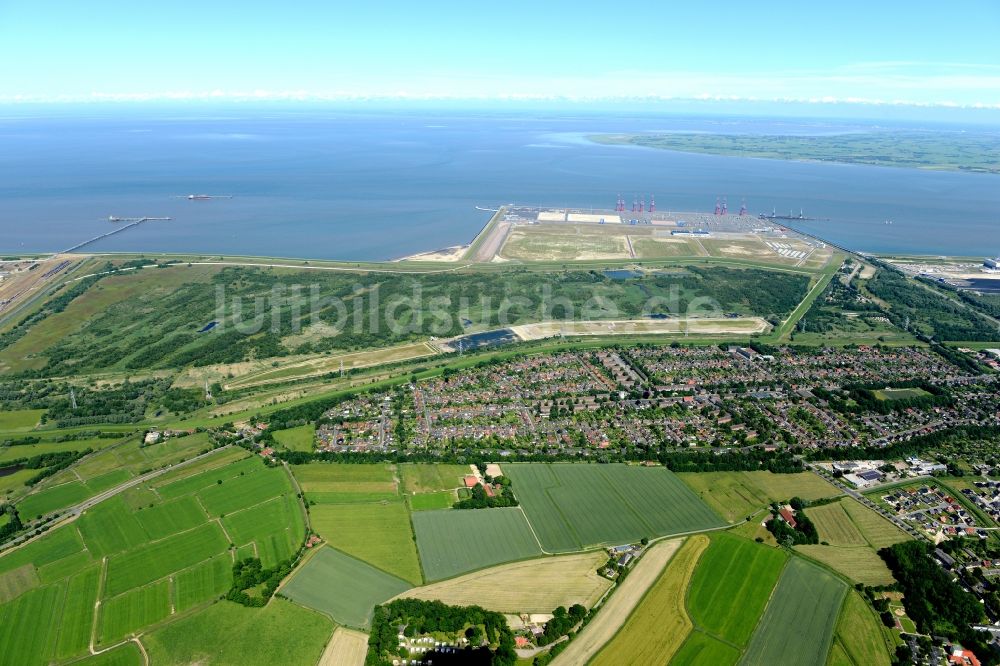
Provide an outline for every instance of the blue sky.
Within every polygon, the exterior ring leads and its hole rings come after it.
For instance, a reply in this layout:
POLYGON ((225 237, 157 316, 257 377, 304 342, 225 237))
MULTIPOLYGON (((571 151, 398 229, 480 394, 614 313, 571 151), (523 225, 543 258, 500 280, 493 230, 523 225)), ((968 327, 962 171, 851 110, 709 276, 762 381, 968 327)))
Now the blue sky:
POLYGON ((620 1, 599 6, 581 2, 346 2, 183 0, 156 3, 133 0, 0 0, 0 100, 273 99, 376 97, 422 98, 611 99, 638 97, 825 101, 1000 107, 1000 2, 883 1, 666 3, 620 1))

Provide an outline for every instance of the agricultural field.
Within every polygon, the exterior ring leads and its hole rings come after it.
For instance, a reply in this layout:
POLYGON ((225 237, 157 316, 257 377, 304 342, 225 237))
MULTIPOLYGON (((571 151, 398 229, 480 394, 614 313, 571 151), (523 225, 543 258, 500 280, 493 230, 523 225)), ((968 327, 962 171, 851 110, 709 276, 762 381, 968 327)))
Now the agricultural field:
POLYGON ((282 447, 289 450, 309 452, 315 449, 315 427, 310 424, 300 426, 284 430, 275 431, 273 434, 275 441, 282 447))
POLYGON ((466 465, 434 464, 417 464, 404 464, 399 467, 402 480, 403 491, 407 494, 420 494, 451 490, 463 486, 463 477, 471 473, 470 467, 466 465))
POLYGON ((397 499, 399 494, 396 467, 391 465, 347 464, 332 463, 314 463, 305 465, 296 465, 291 467, 293 474, 301 487, 307 501, 320 504, 361 503, 397 499))
POLYGON ((758 626, 740 663, 747 666, 767 666, 778 663, 825 666, 843 600, 848 590, 847 584, 824 570, 799 558, 793 557, 786 566, 758 626))
MULTIPOLYGON (((650 547, 615 591, 602 606, 594 618, 553 662, 554 666, 571 666, 588 663, 598 651, 613 638, 661 575, 667 565, 684 544, 683 538, 658 542, 650 547)), ((695 541, 703 537, 693 537, 695 541)))
POLYGON ((695 629, 688 637, 670 662, 679 666, 730 666, 736 664, 740 657, 740 651, 736 648, 695 629))
POLYGON ((170 596, 169 581, 165 579, 151 585, 134 589, 123 594, 101 601, 100 614, 99 643, 106 645, 111 644, 137 630, 165 619, 170 613, 170 596))
POLYGON ((711 544, 701 557, 687 593, 687 611, 695 626, 702 632, 731 645, 742 647, 747 644, 788 559, 786 552, 724 533, 712 535, 711 544))
POLYGON ((515 492, 533 529, 545 550, 549 552, 575 551, 588 546, 633 542, 645 537, 656 537, 718 527, 724 524, 715 513, 692 492, 678 477, 662 467, 643 467, 620 464, 598 465, 523 463, 504 465, 504 470, 514 483, 515 492))
POLYGON ((845 599, 837 622, 832 649, 828 665, 841 664, 845 666, 889 666, 891 662, 892 644, 887 640, 886 631, 874 611, 857 592, 851 591, 845 599))
POLYGON ((32 410, 12 410, 4 412, 0 412, 0 431, 25 431, 30 430, 39 424, 42 415, 46 411, 43 409, 34 409, 32 410))
POLYGON ((282 595, 300 604, 329 615, 338 624, 358 628, 368 628, 374 606, 390 599, 410 588, 410 583, 390 575, 342 552, 329 547, 321 547, 295 574, 280 591, 282 595))
POLYGON ((694 627, 685 609, 685 596, 699 561, 709 544, 709 539, 703 535, 697 535, 689 538, 667 565, 660 576, 628 618, 621 630, 609 641, 590 663, 594 666, 616 666, 620 664, 667 663, 680 648, 694 627))
POLYGON ((796 550, 838 571, 856 582, 868 585, 888 585, 894 581, 884 561, 877 554, 878 549, 909 539, 907 535, 890 522, 853 499, 846 498, 836 502, 806 509, 806 515, 815 523, 821 542, 829 545, 814 545, 796 546, 796 550))
POLYGON ((137 644, 133 642, 128 642, 98 654, 90 656, 78 661, 73 662, 74 666, 142 666, 146 663, 137 644))
POLYGON ((348 629, 344 627, 337 627, 319 662, 319 666, 361 666, 365 662, 368 646, 368 634, 348 629))
POLYGON ((17 503, 18 513, 27 518, 33 518, 74 505, 92 496, 94 493, 79 481, 73 481, 34 492, 26 496, 17 503))
POLYGON ((408 504, 411 510, 415 511, 438 510, 451 508, 456 501, 458 494, 454 491, 438 491, 440 492, 426 493, 406 497, 408 504))
POLYGON ((542 552, 520 508, 499 508, 495 509, 425 511, 412 513, 412 521, 426 581, 436 581, 506 562, 541 556, 542 552))
POLYGON ((681 473, 677 475, 696 492, 700 498, 730 522, 736 522, 776 501, 787 500, 795 496, 808 500, 815 500, 839 495, 840 491, 817 475, 807 472, 795 474, 775 474, 765 471, 747 472, 723 472, 681 473))
MULTIPOLYGON (((269 469, 257 458, 248 458, 207 470, 204 462, 171 471, 160 489, 172 489, 165 498, 145 484, 136 489, 147 502, 137 504, 126 500, 128 493, 117 494, 87 510, 75 521, 52 530, 28 544, 0 556, 0 592, 11 598, 0 604, 0 620, 7 617, 10 626, 23 632, 21 614, 30 611, 32 619, 49 618, 56 630, 42 634, 40 627, 33 636, 33 651, 15 654, 18 665, 81 657, 90 642, 92 624, 98 644, 109 645, 159 622, 193 610, 223 595, 230 585, 233 557, 229 536, 249 545, 248 556, 259 552, 266 565, 291 556, 305 537, 304 516, 284 469, 269 469), (247 508, 214 518, 201 507, 217 508, 225 502, 217 496, 221 487, 246 500, 247 508)), ((222 451, 208 457, 209 463, 233 460, 230 452, 222 451)), ((108 477, 108 471, 87 480, 90 484, 108 477)))
POLYGON ((502 565, 407 591, 400 597, 442 601, 447 604, 460 606, 475 605, 503 613, 547 613, 559 606, 569 607, 575 604, 581 604, 588 608, 592 607, 611 586, 611 581, 595 573, 608 559, 603 551, 592 552, 542 558, 502 565))
POLYGON ((397 500, 390 502, 355 504, 319 504, 309 508, 313 530, 333 546, 376 567, 416 585, 422 582, 421 570, 410 522, 410 515, 404 502, 397 500))
POLYGON ((248 608, 234 603, 216 603, 199 612, 181 618, 144 635, 143 641, 152 663, 158 666, 187 666, 193 664, 237 666, 272 666, 276 664, 317 664, 334 629, 334 623, 324 615, 282 599, 274 599, 263 608, 248 608))

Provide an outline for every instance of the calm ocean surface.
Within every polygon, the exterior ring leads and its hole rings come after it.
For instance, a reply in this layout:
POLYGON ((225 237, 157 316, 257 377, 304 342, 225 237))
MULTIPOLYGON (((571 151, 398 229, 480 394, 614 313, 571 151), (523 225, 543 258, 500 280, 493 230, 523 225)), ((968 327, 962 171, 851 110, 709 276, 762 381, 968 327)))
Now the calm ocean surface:
POLYGON ((727 196, 732 212, 744 197, 752 213, 795 210, 832 221, 797 224, 801 228, 858 251, 986 256, 1000 254, 1000 176, 928 172, 892 168, 787 162, 674 153, 649 149, 593 145, 581 138, 586 134, 662 130, 808 134, 859 130, 859 125, 798 121, 702 119, 666 116, 576 116, 425 112, 366 114, 326 110, 305 112, 229 111, 210 117, 173 117, 161 112, 154 118, 0 119, 0 252, 57 251, 112 229, 107 216, 170 216, 171 222, 150 222, 86 247, 90 251, 167 251, 380 261, 470 241, 490 216, 474 208, 512 202, 535 205, 612 208, 619 191, 630 202, 633 195, 654 193, 659 210, 712 210, 717 196, 727 196), (234 195, 230 200, 190 201, 177 197, 190 194, 234 195))

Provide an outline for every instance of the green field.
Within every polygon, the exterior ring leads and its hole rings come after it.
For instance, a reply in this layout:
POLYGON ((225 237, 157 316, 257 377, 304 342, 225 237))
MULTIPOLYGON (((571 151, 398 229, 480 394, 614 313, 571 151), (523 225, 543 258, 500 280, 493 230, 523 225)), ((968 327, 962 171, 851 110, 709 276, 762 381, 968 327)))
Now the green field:
POLYGON ((411 515, 425 578, 429 581, 436 581, 501 563, 538 556, 542 553, 520 508, 502 508, 498 509, 423 511, 411 515))
POLYGON ((139 510, 134 514, 136 519, 151 540, 159 539, 174 533, 193 528, 205 522, 207 517, 197 500, 192 496, 186 496, 139 510))
POLYGON ((428 493, 455 489, 463 486, 463 477, 471 473, 470 467, 466 465, 430 464, 419 464, 401 464, 400 471, 404 490, 407 494, 428 493))
POLYGON ((98 597, 100 578, 100 567, 94 566, 69 579, 56 652, 60 658, 70 657, 86 651, 90 640, 96 601, 98 597))
POLYGON ((175 575, 174 580, 174 594, 176 607, 178 612, 183 611, 193 606, 219 597, 227 592, 232 584, 232 569, 233 561, 228 553, 213 558, 175 575))
POLYGON ((7 604, 0 606, 0 653, 0 666, 21 666, 47 663, 54 655, 56 647, 65 590, 65 584, 58 584, 33 589, 7 604))
POLYGON ((886 388, 873 391, 874 396, 881 401, 889 401, 914 398, 929 397, 931 394, 920 388, 886 388))
POLYGON ((207 487, 197 493, 198 498, 210 515, 218 516, 249 508, 266 501, 280 494, 293 492, 293 488, 287 473, 283 468, 262 468, 207 487))
POLYGON ((102 601, 100 615, 99 642, 105 644, 113 643, 139 629, 164 619, 170 614, 170 597, 169 582, 165 579, 151 585, 134 589, 115 597, 102 601))
POLYGON ((643 467, 620 464, 601 465, 517 463, 504 465, 504 471, 511 479, 523 509, 545 550, 551 552, 573 551, 587 546, 633 542, 645 537, 654 537, 719 527, 725 523, 676 476, 663 467, 643 467))
POLYGON ((737 648, 726 644, 696 629, 688 637, 673 658, 670 663, 679 666, 731 666, 736 664, 740 657, 740 652, 737 648))
POLYGON ((787 500, 796 496, 810 501, 840 494, 838 489, 813 473, 805 472, 794 474, 775 474, 764 471, 748 472, 726 472, 680 473, 679 477, 686 483, 710 506, 731 522, 740 520, 775 501, 787 500))
POLYGON ((845 599, 837 622, 831 656, 828 666, 833 666, 834 655, 839 655, 839 662, 847 666, 889 666, 891 662, 891 647, 886 638, 886 632, 875 612, 857 592, 851 591, 845 599))
POLYGON ((5 603, 15 598, 24 592, 40 584, 39 576, 35 567, 31 564, 25 564, 10 571, 0 574, 0 603, 5 603))
POLYGON ((313 463, 313 464, 291 466, 292 472, 304 492, 307 501, 320 504, 361 503, 396 499, 398 495, 398 486, 395 474, 395 466, 385 465, 313 463))
POLYGON ((687 595, 688 612, 697 629, 727 643, 742 647, 746 645, 756 626, 780 577, 788 556, 783 551, 727 534, 713 535, 711 544, 700 560, 687 595))
POLYGON ((41 409, 30 409, 28 410, 13 410, 0 412, 0 430, 29 430, 37 426, 42 415, 47 410, 41 409))
POLYGON ((194 565, 226 551, 229 545, 228 541, 217 523, 209 523, 190 531, 181 533, 108 558, 107 565, 106 595, 117 595, 139 586, 152 582, 169 574, 194 565))
POLYGON ((78 481, 73 481, 35 492, 23 498, 17 505, 19 514, 26 519, 30 519, 72 506, 90 497, 94 494, 82 483, 78 481))
POLYGON ((382 603, 411 588, 410 583, 390 575, 346 554, 329 547, 322 548, 301 567, 282 589, 281 594, 296 602, 329 615, 340 625, 358 628, 367 628, 375 605, 382 603))
POLYGON ((455 503, 456 499, 454 491, 438 491, 440 492, 427 493, 412 495, 407 498, 411 509, 415 511, 436 510, 449 508, 455 503))
POLYGON ((799 558, 793 557, 786 566, 761 620, 740 663, 749 666, 793 663, 805 666, 825 666, 843 600, 848 590, 847 584, 826 571, 799 558))
POLYGON ((257 609, 226 602, 216 603, 202 611, 179 619, 144 635, 143 642, 150 656, 150 662, 159 666, 189 666, 196 663, 205 666, 273 666, 277 664, 317 664, 335 625, 323 615, 281 599, 273 599, 265 608, 257 609))
POLYGON ((88 510, 82 514, 76 525, 80 532, 89 551, 98 558, 114 554, 143 545, 149 538, 133 512, 126 506, 121 498, 116 496, 88 510))
POLYGON ((315 449, 315 427, 311 424, 308 424, 289 429, 276 431, 273 434, 275 440, 282 447, 294 451, 303 451, 308 452, 315 449))
POLYGON ((310 514, 313 530, 335 547, 384 571, 417 585, 422 581, 421 572, 408 512, 405 504, 399 500, 392 502, 365 504, 318 505, 311 507, 310 514))
POLYGON ((890 571, 877 553, 878 549, 909 539, 905 533, 883 517, 853 499, 846 498, 836 502, 806 509, 806 515, 815 523, 821 542, 829 545, 808 545, 795 547, 798 551, 838 571, 854 581, 868 585, 886 585, 894 582, 890 571))

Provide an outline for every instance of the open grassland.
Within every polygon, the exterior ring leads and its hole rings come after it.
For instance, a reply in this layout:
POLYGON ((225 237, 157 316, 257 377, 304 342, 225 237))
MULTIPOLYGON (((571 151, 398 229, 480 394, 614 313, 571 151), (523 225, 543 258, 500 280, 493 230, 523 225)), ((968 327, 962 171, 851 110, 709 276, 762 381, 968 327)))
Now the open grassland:
POLYGON ((115 597, 103 600, 100 609, 99 643, 110 644, 143 627, 165 619, 170 613, 170 600, 169 581, 162 580, 151 585, 134 589, 115 597))
POLYGON ((701 630, 722 641, 742 647, 748 642, 786 563, 787 557, 784 551, 722 533, 713 536, 711 545, 703 555, 687 592, 687 609, 694 624, 701 630))
POLYGON ((643 467, 620 464, 597 465, 532 463, 504 464, 504 471, 511 479, 522 507, 545 550, 549 552, 567 552, 594 545, 633 542, 645 537, 655 537, 713 528, 723 525, 719 517, 673 474, 662 467, 643 467))
POLYGON ((311 507, 310 514, 313 530, 335 547, 380 569, 414 584, 420 584, 422 577, 409 516, 406 506, 401 500, 391 502, 360 504, 322 504, 311 507))
POLYGON ((82 483, 78 481, 73 481, 34 492, 26 496, 17 504, 18 512, 26 519, 32 519, 76 504, 90 497, 94 494, 82 483))
POLYGON ((159 666, 273 666, 277 664, 316 664, 334 628, 333 622, 323 615, 281 599, 273 599, 265 608, 257 609, 226 602, 216 603, 205 609, 159 628, 143 637, 152 664, 159 666))
POLYGON ((394 500, 399 496, 395 465, 342 464, 338 463, 313 463, 304 465, 296 465, 291 467, 293 473, 308 501, 320 504, 361 503, 394 500))
POLYGON ((858 528, 850 518, 844 506, 844 502, 852 502, 853 500, 847 499, 839 502, 808 508, 806 513, 816 526, 821 541, 825 541, 834 546, 867 546, 868 542, 858 528))
POLYGON ((776 501, 786 500, 796 496, 809 501, 839 495, 840 491, 817 475, 807 472, 795 474, 775 474, 765 471, 748 472, 725 472, 681 473, 677 475, 695 491, 699 497, 730 522, 735 522, 776 501))
POLYGON ((463 486, 463 477, 471 473, 470 467, 466 465, 432 464, 417 463, 400 465, 400 470, 404 492, 408 494, 429 493, 454 489, 463 486))
POLYGON ((30 430, 37 426, 45 409, 34 409, 32 410, 13 410, 0 412, 0 431, 23 431, 30 430))
POLYGON ((4 666, 22 666, 48 663, 54 655, 59 629, 65 585, 58 584, 33 589, 7 604, 0 606, 0 658, 0 663, 4 666))
POLYGON ((885 562, 869 546, 847 546, 801 545, 795 546, 795 550, 839 572, 856 583, 875 586, 890 585, 895 582, 885 562))
POLYGON ((213 522, 194 529, 108 558, 105 591, 108 596, 118 595, 136 587, 152 582, 169 574, 199 563, 228 550, 229 543, 218 524, 213 522))
POLYGON ((871 547, 876 550, 907 540, 907 534, 874 511, 854 500, 845 500, 841 503, 854 524, 860 531, 871 547))
POLYGON ((220 463, 204 469, 183 469, 165 473, 162 477, 158 477, 149 484, 150 488, 154 489, 157 496, 166 500, 178 498, 210 487, 245 474, 258 472, 264 467, 262 461, 256 457, 241 458, 234 462, 227 463, 220 453, 214 453, 207 459, 220 463))
POLYGON ((174 575, 174 595, 177 612, 183 611, 202 602, 218 598, 227 592, 232 584, 232 557, 226 553, 174 575))
POLYGON ((0 588, 18 596, 0 604, 0 620, 24 632, 22 613, 55 626, 57 630, 29 635, 38 643, 30 650, 16 653, 10 663, 31 664, 79 657, 86 651, 94 625, 98 642, 107 646, 132 633, 140 633, 175 612, 185 611, 219 598, 231 584, 232 553, 222 520, 240 542, 247 542, 246 557, 259 553, 266 567, 293 554, 305 536, 304 515, 283 468, 268 469, 257 459, 251 458, 213 469, 175 470, 164 487, 180 491, 166 500, 145 485, 138 489, 149 504, 128 503, 123 492, 87 510, 80 517, 0 556, 0 588), (202 500, 221 487, 232 488, 234 493, 261 502, 213 519, 202 509, 202 500))
POLYGON ((670 663, 679 666, 731 666, 736 664, 740 657, 740 652, 737 648, 726 644, 696 629, 691 632, 681 647, 675 654, 670 663))
POLYGON ((293 451, 300 451, 309 452, 315 449, 315 427, 311 424, 304 425, 284 430, 275 431, 273 434, 275 441, 283 448, 293 451))
POLYGON ((199 500, 211 516, 218 516, 249 508, 266 501, 279 494, 292 492, 292 484, 287 472, 282 468, 263 468, 207 487, 197 493, 199 500))
POLYGON ((491 610, 507 613, 547 613, 559 606, 569 607, 576 603, 591 608, 611 586, 611 582, 595 573, 607 560, 607 554, 599 551, 530 560, 502 565, 407 591, 401 597, 440 601, 452 605, 478 605, 491 610))
POLYGON ((40 584, 40 580, 36 569, 32 564, 25 564, 0 575, 0 604, 5 603, 15 598, 24 592, 40 584))
POLYGON ((136 516, 124 503, 122 499, 116 496, 84 512, 76 524, 88 550, 97 558, 119 553, 143 545, 149 538, 136 516))
POLYGON ((345 371, 417 359, 438 354, 437 350, 425 341, 382 348, 344 353, 276 361, 278 368, 264 363, 245 362, 191 369, 178 381, 184 385, 202 385, 205 379, 224 381, 227 390, 262 386, 268 384, 306 379, 340 372, 341 368, 345 371), (235 374, 236 378, 230 379, 229 374, 235 374))
POLYGON ((456 501, 457 495, 455 491, 438 491, 440 492, 427 493, 409 496, 407 498, 408 503, 412 511, 440 510, 450 508, 456 501))
POLYGON ((411 584, 330 547, 322 547, 295 574, 281 590, 281 594, 298 603, 327 614, 339 624, 357 628, 367 628, 375 605, 385 602, 409 588, 411 584))
POLYGON ((319 662, 318 666, 363 666, 366 657, 368 645, 368 634, 342 627, 337 627, 319 662))
POLYGON ((784 570, 772 597, 744 655, 740 664, 768 666, 775 664, 795 663, 804 666, 824 666, 831 646, 833 634, 844 597, 848 590, 847 585, 826 571, 799 558, 792 558, 784 570))
POLYGON ((425 577, 429 581, 440 580, 497 564, 538 556, 542 553, 520 508, 500 508, 496 509, 425 511, 413 513, 412 519, 425 577))
POLYGON ((684 642, 694 627, 685 609, 684 598, 699 560, 709 545, 709 539, 703 535, 697 535, 690 538, 669 562, 657 581, 648 591, 617 634, 604 647, 590 663, 594 666, 615 666, 619 664, 668 663, 684 642))
MULTIPOLYGON (((651 546, 616 590, 602 606, 594 618, 553 662, 554 666, 572 666, 589 663, 591 658, 615 636, 652 586, 656 583, 664 569, 682 546, 683 540, 679 539, 659 542, 651 546)), ((707 547, 707 539, 699 543, 703 537, 692 537, 696 542, 694 549, 707 547)))
POLYGON ((834 636, 834 641, 828 666, 833 666, 835 662, 849 666, 889 666, 891 662, 890 653, 891 647, 886 638, 885 632, 879 619, 873 610, 857 592, 851 590, 845 599, 838 619, 834 636))

